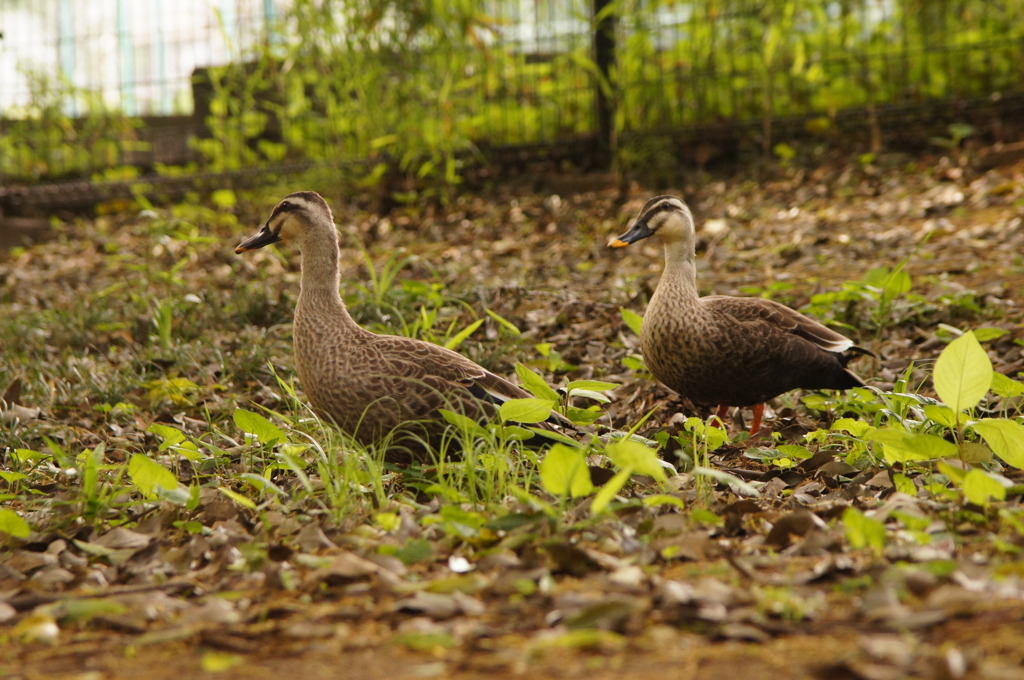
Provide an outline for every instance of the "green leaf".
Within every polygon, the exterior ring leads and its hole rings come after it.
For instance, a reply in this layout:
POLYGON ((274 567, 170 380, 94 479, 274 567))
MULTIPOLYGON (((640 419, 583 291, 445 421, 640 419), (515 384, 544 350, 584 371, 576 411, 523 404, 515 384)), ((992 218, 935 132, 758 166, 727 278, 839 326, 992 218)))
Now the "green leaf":
POLYGON ((655 495, 645 496, 642 500, 642 504, 645 506, 651 507, 663 505, 673 505, 681 509, 685 509, 685 504, 683 500, 676 496, 665 494, 653 494, 655 495))
POLYGON ((222 189, 213 191, 210 197, 214 205, 219 208, 229 208, 234 207, 237 203, 237 198, 235 192, 230 189, 222 189))
POLYGON ((777 451, 782 454, 791 458, 795 458, 801 460, 805 460, 811 458, 813 454, 804 446, 792 444, 781 444, 776 447, 777 451))
POLYGON ((78 599, 70 598, 61 602, 58 609, 61 623, 81 621, 88 621, 98 616, 105 616, 118 615, 128 611, 128 607, 123 603, 112 599, 96 598, 82 598, 78 599))
POLYGON ((871 429, 872 425, 861 420, 855 420, 852 418, 841 418, 831 425, 832 432, 846 432, 856 437, 863 436, 866 431, 871 429))
POLYGON ((662 483, 667 479, 666 468, 661 465, 655 450, 637 441, 627 438, 623 438, 607 445, 606 453, 613 463, 620 468, 629 468, 634 472, 652 477, 662 483))
POLYGON ((932 460, 940 458, 954 457, 959 454, 956 445, 937 436, 928 434, 914 434, 901 429, 889 428, 871 430, 865 435, 865 439, 882 444, 884 457, 889 463, 932 460))
POLYGON ((163 440, 158 450, 163 451, 170 447, 185 441, 186 437, 183 432, 176 428, 158 423, 152 423, 146 430, 156 435, 163 440))
POLYGON ((238 654, 220 651, 206 651, 201 658, 201 667, 204 672, 211 673, 221 673, 229 670, 240 664, 243 661, 244 657, 238 654))
POLYGON ((522 364, 516 363, 516 372, 525 389, 531 393, 537 398, 550 400, 554 403, 559 403, 559 396, 557 392, 549 386, 541 376, 522 364))
POLYGON ((893 481, 896 491, 914 497, 917 495, 917 489, 913 479, 902 473, 895 473, 893 476, 893 481))
POLYGON ((591 505, 591 511, 592 515, 598 515, 605 511, 608 505, 622 488, 628 480, 632 472, 631 468, 624 468, 618 472, 601 487, 595 495, 591 505))
POLYGON ((169 449, 192 461, 198 460, 202 457, 198 450, 197 446, 193 441, 189 440, 183 432, 176 428, 157 423, 153 423, 146 430, 162 438, 163 440, 157 451, 164 451, 169 449))
POLYGON ((967 500, 978 505, 987 506, 991 499, 1004 500, 1006 496, 1006 489, 1001 483, 979 468, 972 468, 966 475, 962 484, 964 494, 967 500))
POLYGON ((1007 329, 995 327, 979 327, 973 331, 979 343, 988 342, 1002 337, 1010 333, 1007 329))
POLYGON ((426 539, 411 539, 403 546, 395 551, 395 556, 405 564, 410 565, 418 562, 422 562, 433 558, 433 548, 431 542, 426 539))
POLYGON ((245 496, 226 487, 218 486, 218 490, 232 500, 246 508, 252 509, 256 509, 256 503, 245 496))
POLYGON ((866 516, 860 510, 849 506, 842 516, 842 520, 846 537, 852 547, 856 549, 868 547, 879 555, 883 552, 886 534, 884 524, 880 521, 866 516))
POLYGON ((591 480, 584 453, 581 449, 575 449, 556 442, 545 456, 540 465, 539 471, 542 484, 547 491, 555 496, 565 496, 578 497, 590 494, 594 488, 591 480))
POLYGON ((976 432, 982 436, 995 454, 1009 465, 1018 469, 1024 469, 1024 425, 1009 419, 983 419, 972 424, 976 432))
POLYGON ((286 441, 287 437, 284 431, 272 423, 262 415, 242 409, 236 409, 233 414, 234 423, 243 431, 254 436, 263 444, 267 446, 286 441))
POLYGON ((5 508, 0 508, 0 531, 16 538, 27 538, 31 533, 31 528, 27 521, 22 518, 16 511, 5 508))
POLYGON ((474 332, 481 326, 484 320, 482 319, 478 319, 468 325, 458 333, 450 338, 444 345, 446 348, 454 350, 474 332))
POLYGON ((461 413, 455 412, 445 409, 439 409, 440 414, 449 424, 461 430, 474 437, 486 437, 488 433, 486 429, 473 419, 461 413))
POLYGON ((569 382, 566 386, 567 392, 571 393, 577 390, 596 391, 606 391, 618 387, 619 383, 591 380, 578 380, 569 382))
POLYGON ((972 408, 978 404, 991 387, 993 372, 991 361, 972 332, 968 331, 950 343, 942 352, 936 362, 933 374, 934 387, 940 399, 957 413, 972 408))
POLYGON ((599 419, 604 414, 598 409, 593 409, 589 408, 585 409, 576 407, 568 407, 565 414, 575 425, 588 425, 599 419))
POLYGON ((993 372, 993 381, 990 389, 998 396, 1003 397, 1015 397, 1024 395, 1024 383, 1010 378, 998 372, 993 372))
POLYGON ((947 406, 940 404, 927 404, 923 406, 923 413, 932 421, 948 428, 955 428, 957 423, 956 412, 947 406))
POLYGON ((623 320, 633 333, 639 337, 641 334, 643 317, 639 314, 626 308, 620 308, 620 312, 623 320))
POLYGON ((509 331, 515 336, 521 335, 520 329, 511 322, 492 310, 486 308, 485 312, 494 320, 509 331))
POLYGON ((499 412, 501 419, 506 422, 514 422, 526 424, 542 422, 550 416, 555 402, 547 399, 531 398, 520 398, 518 399, 511 399, 501 404, 499 412))
POLYGON ((156 498, 160 489, 170 492, 178 489, 178 480, 171 471, 142 454, 133 454, 128 464, 128 474, 134 484, 145 497, 156 498))

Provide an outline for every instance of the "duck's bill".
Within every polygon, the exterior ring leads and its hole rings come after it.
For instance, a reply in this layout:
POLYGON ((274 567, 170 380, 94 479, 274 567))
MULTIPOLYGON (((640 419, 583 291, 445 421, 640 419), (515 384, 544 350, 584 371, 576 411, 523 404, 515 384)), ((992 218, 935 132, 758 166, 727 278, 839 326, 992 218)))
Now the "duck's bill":
POLYGON ((265 224, 259 232, 253 236, 245 240, 236 247, 235 252, 237 254, 264 247, 277 242, 281 240, 279 236, 270 229, 269 224, 265 224))
POLYGON ((641 220, 637 220, 629 231, 611 240, 608 244, 609 247, 616 248, 621 248, 626 247, 638 241, 652 236, 654 232, 648 227, 647 223, 641 220))

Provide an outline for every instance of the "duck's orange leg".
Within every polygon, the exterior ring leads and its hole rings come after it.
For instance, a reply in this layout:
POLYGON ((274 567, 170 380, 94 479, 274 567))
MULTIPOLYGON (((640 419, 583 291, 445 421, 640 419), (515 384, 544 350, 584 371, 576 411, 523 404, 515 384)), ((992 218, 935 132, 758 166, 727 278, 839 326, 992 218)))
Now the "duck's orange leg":
POLYGON ((760 402, 752 407, 753 418, 752 419, 752 424, 749 432, 752 436, 760 430, 765 404, 760 402))
POLYGON ((728 414, 729 406, 724 404, 718 406, 714 417, 718 420, 721 425, 722 429, 727 429, 725 418, 728 414))

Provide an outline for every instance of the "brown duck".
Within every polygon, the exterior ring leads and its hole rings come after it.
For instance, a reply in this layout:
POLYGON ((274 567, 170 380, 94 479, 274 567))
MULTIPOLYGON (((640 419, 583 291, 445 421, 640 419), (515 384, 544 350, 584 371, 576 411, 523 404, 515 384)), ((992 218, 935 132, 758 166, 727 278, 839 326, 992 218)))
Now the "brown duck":
POLYGON ((339 243, 331 210, 323 198, 313 191, 292 193, 279 202, 259 232, 236 247, 237 254, 288 239, 295 241, 301 254, 301 288, 295 311, 293 338, 297 371, 303 388, 315 412, 366 445, 390 437, 386 460, 403 464, 413 459, 424 460, 425 444, 438 447, 446 429, 440 409, 456 411, 479 421, 492 417, 495 403, 532 395, 459 354, 435 344, 407 337, 377 334, 360 327, 350 315, 339 293, 339 243))
POLYGON ((718 406, 717 417, 723 419, 729 407, 753 407, 752 435, 760 429, 765 401, 793 389, 843 389, 865 385, 861 379, 845 367, 853 353, 867 353, 848 338, 783 305, 767 299, 713 295, 700 298, 696 287, 695 230, 692 213, 683 201, 673 196, 658 196, 646 202, 629 231, 610 241, 609 247, 620 248, 655 235, 664 243, 665 269, 645 313, 641 333, 641 349, 648 366, 657 379, 697 405, 718 406))

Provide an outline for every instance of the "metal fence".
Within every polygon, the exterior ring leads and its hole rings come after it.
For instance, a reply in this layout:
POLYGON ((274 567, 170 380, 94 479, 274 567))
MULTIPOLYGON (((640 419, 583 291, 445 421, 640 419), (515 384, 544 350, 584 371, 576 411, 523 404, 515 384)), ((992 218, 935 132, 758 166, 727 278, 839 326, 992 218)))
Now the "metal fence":
POLYGON ((1024 3, 977 0, 463 0, 447 4, 404 0, 368 3, 322 0, 2 0, 0 8, 0 176, 8 182, 92 175, 124 164, 196 163, 220 171, 286 160, 358 159, 384 152, 395 158, 413 157, 433 167, 465 149, 558 144, 583 137, 617 150, 637 138, 724 125, 753 125, 766 144, 777 121, 801 117, 807 129, 832 130, 844 111, 877 111, 956 99, 985 102, 1024 93, 1024 3))

